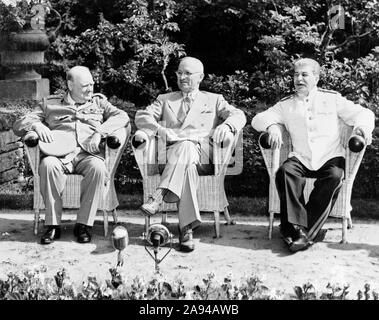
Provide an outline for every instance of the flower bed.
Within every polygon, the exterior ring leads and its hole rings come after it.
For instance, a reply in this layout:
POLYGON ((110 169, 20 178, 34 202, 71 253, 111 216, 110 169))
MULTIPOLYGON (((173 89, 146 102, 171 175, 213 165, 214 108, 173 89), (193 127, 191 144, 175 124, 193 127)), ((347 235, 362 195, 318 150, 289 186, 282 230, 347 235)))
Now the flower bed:
MULTIPOLYGON (((121 274, 119 269, 115 268, 109 269, 112 278, 101 284, 95 277, 90 276, 79 286, 74 285, 70 280, 68 275, 64 269, 59 270, 52 279, 45 276, 47 270, 45 266, 38 266, 26 270, 20 274, 9 273, 6 280, 0 280, 0 300, 177 300, 278 300, 283 299, 306 300, 346 300, 349 284, 342 285, 329 283, 324 290, 319 293, 310 282, 294 288, 294 294, 289 296, 279 290, 267 288, 258 277, 253 275, 237 283, 233 282, 230 276, 225 277, 223 283, 216 282, 214 273, 210 273, 203 279, 202 283, 189 286, 179 280, 169 284, 160 273, 147 281, 140 277, 136 277, 130 282, 121 274)), ((371 289, 370 285, 366 283, 356 294, 357 300, 378 300, 379 296, 377 292, 371 289)))

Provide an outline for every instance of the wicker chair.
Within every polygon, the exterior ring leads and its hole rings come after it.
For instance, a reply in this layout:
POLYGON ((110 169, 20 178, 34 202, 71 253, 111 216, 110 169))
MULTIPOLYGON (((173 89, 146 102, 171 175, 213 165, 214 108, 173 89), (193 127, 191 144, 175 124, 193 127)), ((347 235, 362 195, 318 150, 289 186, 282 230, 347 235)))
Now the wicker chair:
MULTIPOLYGON (((269 201, 268 205, 269 219, 269 230, 267 234, 271 240, 274 221, 274 213, 280 213, 280 202, 278 193, 276 188, 275 179, 276 173, 279 167, 288 157, 288 155, 292 148, 291 140, 288 132, 281 126, 282 130, 283 142, 281 149, 270 149, 265 142, 267 133, 261 133, 259 140, 259 144, 269 176, 269 201)), ((346 161, 345 166, 345 175, 342 187, 334 206, 330 214, 331 217, 342 218, 342 243, 347 243, 347 229, 352 227, 351 215, 350 214, 352 208, 350 203, 353 183, 361 162, 366 148, 365 144, 360 152, 353 152, 347 148, 345 157, 346 161)), ((315 179, 311 178, 307 178, 304 190, 304 195, 305 201, 308 201, 315 179)), ((340 130, 346 130, 345 133, 349 138, 353 128, 343 124, 340 130)))
MULTIPOLYGON (((197 197, 200 211, 210 212, 214 213, 215 238, 220 238, 220 212, 223 212, 227 224, 236 224, 230 217, 228 210, 228 203, 225 192, 224 185, 225 175, 237 175, 241 173, 242 169, 242 158, 243 154, 242 139, 242 130, 227 147, 222 148, 220 144, 214 146, 213 150, 214 168, 214 174, 210 175, 199 175, 199 187, 197 191, 197 197)), ((160 174, 157 162, 157 150, 158 140, 156 136, 150 136, 144 143, 140 144, 134 140, 135 136, 132 139, 132 148, 143 179, 143 200, 145 203, 154 192, 160 183, 160 174)), ((177 211, 177 203, 167 203, 163 202, 159 210, 163 213, 162 218, 162 224, 167 224, 167 212, 177 211)), ((145 217, 145 228, 147 234, 150 223, 150 217, 145 217)), ((162 171, 164 166, 161 166, 162 171)))
MULTIPOLYGON (((105 160, 109 175, 109 180, 103 197, 100 201, 98 209, 103 210, 104 228, 104 235, 107 236, 108 228, 108 211, 112 211, 114 223, 117 223, 117 214, 116 209, 118 202, 114 184, 114 176, 122 154, 130 135, 130 124, 129 126, 118 130, 107 139, 105 150, 105 160)), ((34 214, 34 233, 37 236, 40 217, 40 210, 46 208, 40 192, 40 178, 39 174, 40 152, 38 145, 38 141, 33 134, 27 134, 24 138, 24 145, 26 154, 33 174, 34 186, 33 204, 34 214)), ((83 176, 76 174, 69 174, 66 183, 62 196, 63 208, 68 209, 80 208, 80 184, 83 176)))

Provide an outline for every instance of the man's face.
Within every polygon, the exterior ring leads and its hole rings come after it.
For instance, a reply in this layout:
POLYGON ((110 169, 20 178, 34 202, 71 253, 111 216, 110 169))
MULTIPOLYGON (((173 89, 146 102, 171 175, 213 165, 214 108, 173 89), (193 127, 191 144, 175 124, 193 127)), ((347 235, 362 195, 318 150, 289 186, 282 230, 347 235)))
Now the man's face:
POLYGON ((204 76, 200 66, 196 63, 188 60, 183 60, 179 65, 177 72, 176 71, 177 77, 177 82, 179 89, 183 92, 188 93, 198 89, 201 82, 204 76))
POLYGON ((68 81, 68 85, 70 94, 74 101, 79 103, 83 103, 87 101, 91 100, 93 94, 94 82, 92 76, 90 72, 84 71, 83 72, 79 72, 72 77, 74 78, 70 81, 68 81))
POLYGON ((294 77, 294 84, 296 92, 307 95, 317 84, 319 80, 319 76, 314 74, 312 66, 308 65, 301 65, 295 68, 294 77))

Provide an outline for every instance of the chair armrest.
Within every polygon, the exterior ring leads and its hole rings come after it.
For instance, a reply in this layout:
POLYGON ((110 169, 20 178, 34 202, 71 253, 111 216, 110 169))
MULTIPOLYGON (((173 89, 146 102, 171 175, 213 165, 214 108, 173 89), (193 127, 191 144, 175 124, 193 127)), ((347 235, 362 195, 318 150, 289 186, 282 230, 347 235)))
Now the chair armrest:
POLYGON ((121 158, 123 152, 127 144, 128 140, 130 136, 131 128, 130 123, 128 126, 117 130, 107 137, 106 141, 105 150, 105 161, 107 169, 110 175, 110 178, 113 179, 119 162, 121 158))
POLYGON ((23 138, 24 145, 24 149, 27 156, 28 161, 34 176, 39 176, 40 151, 38 143, 39 139, 37 133, 33 131, 29 131, 23 138))
POLYGON ((349 139, 348 148, 346 149, 345 164, 345 180, 354 181, 356 175, 362 161, 367 146, 363 138, 361 137, 356 140, 354 135, 349 139), (350 140, 353 139, 353 141, 350 140))
POLYGON ((133 149, 141 149, 146 148, 147 144, 146 143, 149 139, 148 135, 143 131, 141 130, 137 130, 135 134, 133 136, 131 141, 133 149))
POLYGON ((215 175, 236 175, 242 173, 242 167, 243 163, 242 158, 243 154, 242 137, 242 130, 233 135, 229 135, 226 140, 225 140, 220 143, 213 143, 213 161, 215 168, 215 175), (228 167, 232 160, 234 163, 232 168, 228 168, 228 167))
POLYGON ((147 135, 143 130, 137 130, 131 140, 131 143, 134 156, 142 176, 143 177, 148 176, 150 171, 149 169, 149 165, 153 165, 157 164, 156 157, 156 135, 147 135))
POLYGON ((268 141, 269 136, 268 132, 263 132, 259 137, 259 138, 258 142, 260 146, 264 149, 270 149, 271 147, 269 143, 269 139, 268 141))
POLYGON ((31 147, 31 148, 37 146, 39 139, 39 138, 36 132, 34 131, 29 131, 24 137, 23 139, 26 146, 31 147))
POLYGON ((364 138, 359 135, 352 135, 349 140, 348 142, 348 146, 351 152, 359 153, 360 152, 366 147, 366 142, 364 138))
POLYGON ((274 178, 279 167, 282 162, 288 158, 289 153, 292 148, 291 140, 288 132, 283 125, 279 125, 282 133, 282 138, 283 142, 280 148, 272 149, 268 141, 268 133, 264 132, 259 136, 258 143, 267 169, 269 174, 270 178, 274 178))

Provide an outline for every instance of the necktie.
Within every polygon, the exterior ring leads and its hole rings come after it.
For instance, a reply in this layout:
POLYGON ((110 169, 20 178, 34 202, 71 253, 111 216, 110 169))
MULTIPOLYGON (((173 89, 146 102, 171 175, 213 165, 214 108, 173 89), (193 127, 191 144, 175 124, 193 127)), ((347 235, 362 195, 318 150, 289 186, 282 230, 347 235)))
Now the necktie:
POLYGON ((178 113, 178 120, 183 123, 189 111, 190 107, 191 100, 188 96, 184 98, 183 98, 180 109, 178 113))

